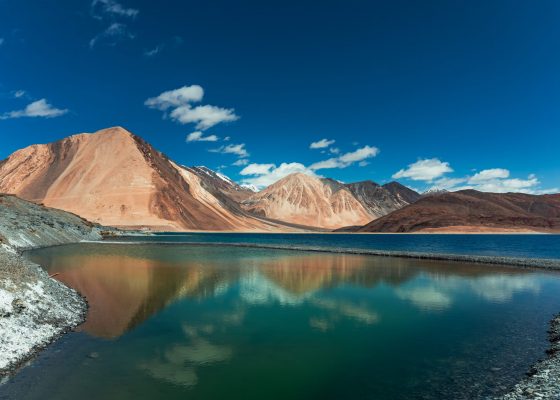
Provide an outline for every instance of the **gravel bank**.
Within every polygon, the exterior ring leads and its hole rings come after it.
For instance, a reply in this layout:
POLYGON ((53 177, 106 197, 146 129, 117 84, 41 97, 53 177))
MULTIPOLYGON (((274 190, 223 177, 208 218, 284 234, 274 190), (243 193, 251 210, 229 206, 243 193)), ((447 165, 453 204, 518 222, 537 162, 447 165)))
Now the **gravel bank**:
POLYGON ((101 240, 101 227, 90 223, 75 215, 58 210, 48 208, 22 200, 14 196, 0 195, 0 375, 8 374, 62 334, 72 329, 84 320, 87 307, 85 300, 74 290, 53 279, 39 266, 21 257, 22 250, 88 240, 101 240))
POLYGON ((560 313, 552 319, 550 326, 549 335, 551 346, 547 352, 548 358, 534 365, 529 372, 527 377, 516 385, 511 392, 500 398, 502 400, 542 399, 560 399, 560 313))
POLYGON ((49 277, 41 267, 26 260, 17 253, 12 253, 4 248, 0 252, 0 324, 0 375, 6 374, 13 370, 30 358, 38 351, 63 334, 84 321, 87 308, 87 304, 76 291, 49 277))
POLYGON ((165 242, 143 241, 123 241, 113 240, 111 241, 104 241, 101 243, 114 244, 136 245, 155 244, 160 245, 219 246, 240 247, 270 249, 316 252, 321 252, 341 254, 367 255, 385 257, 393 257, 414 259, 448 261, 513 266, 523 268, 536 268, 552 270, 560 270, 560 259, 521 258, 517 257, 484 256, 417 252, 375 250, 352 248, 335 248, 312 246, 284 245, 272 244, 250 243, 210 242, 165 242))

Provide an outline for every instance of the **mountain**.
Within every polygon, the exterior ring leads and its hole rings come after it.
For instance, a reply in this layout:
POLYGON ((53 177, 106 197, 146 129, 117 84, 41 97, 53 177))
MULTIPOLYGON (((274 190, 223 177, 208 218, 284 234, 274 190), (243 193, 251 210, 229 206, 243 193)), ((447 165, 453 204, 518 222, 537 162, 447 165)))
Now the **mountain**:
POLYGON ((344 185, 366 209, 372 217, 377 218, 383 216, 414 202, 421 196, 418 193, 396 182, 392 182, 383 186, 371 181, 361 181, 363 182, 352 183, 344 185))
POLYGON ((16 152, 0 163, 0 192, 14 194, 24 199, 74 213, 88 219, 105 225, 127 227, 144 227, 160 230, 283 230, 288 229, 280 224, 249 215, 225 194, 238 191, 238 197, 243 198, 242 189, 219 175, 206 177, 202 169, 180 167, 139 137, 120 127, 115 127, 92 133, 77 134, 54 143, 33 145, 16 152))
POLYGON ((305 225, 331 229, 349 225, 362 225, 373 218, 364 207, 343 184, 333 180, 324 180, 301 173, 294 173, 283 178, 261 191, 252 195, 241 203, 242 207, 247 211, 260 216, 305 225))
POLYGON ((356 230, 362 232, 483 232, 532 231, 543 232, 560 231, 560 194, 548 195, 535 195, 516 193, 486 193, 473 190, 464 190, 455 192, 434 193, 428 196, 424 196, 414 203, 374 221, 356 230))
POLYGON ((411 204, 417 201, 421 196, 420 194, 413 190, 395 181, 393 181, 383 185, 383 187, 399 200, 400 203, 404 203, 411 204))
POLYGON ((256 192, 251 188, 242 186, 238 184, 225 175, 214 171, 204 166, 198 166, 196 167, 182 167, 198 176, 201 180, 204 187, 215 195, 219 196, 220 193, 236 203, 243 201, 256 192))

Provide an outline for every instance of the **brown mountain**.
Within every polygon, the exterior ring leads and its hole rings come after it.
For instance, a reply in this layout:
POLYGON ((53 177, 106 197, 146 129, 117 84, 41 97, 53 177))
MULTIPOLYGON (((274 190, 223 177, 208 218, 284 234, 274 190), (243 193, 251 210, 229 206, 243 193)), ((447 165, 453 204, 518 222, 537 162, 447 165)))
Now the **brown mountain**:
POLYGON ((349 225, 363 225, 373 217, 345 186, 333 180, 324 180, 301 173, 296 173, 285 177, 261 191, 244 200, 241 204, 244 209, 256 215, 299 224, 331 229, 349 225))
POLYGON ((422 195, 415 191, 395 181, 391 182, 383 185, 383 188, 390 192, 394 196, 395 196, 400 203, 406 203, 411 204, 417 201, 422 195))
POLYGON ((371 181, 363 181, 345 185, 355 197, 368 211, 375 218, 381 217, 410 204, 422 197, 416 192, 396 182, 392 182, 383 186, 371 181))
POLYGON ((224 201, 228 199, 237 205, 240 202, 246 199, 255 193, 253 190, 241 186, 226 176, 218 172, 216 172, 204 166, 197 166, 195 167, 184 167, 189 171, 196 175, 200 178, 202 185, 216 196, 221 197, 225 197, 224 201))
POLYGON ((502 232, 530 231, 543 232, 560 231, 560 194, 548 195, 535 195, 516 193, 485 193, 472 190, 438 193, 423 197, 414 203, 374 221, 356 230, 362 232, 502 232))
POLYGON ((283 230, 287 228, 279 224, 250 215, 223 193, 227 189, 213 188, 197 172, 177 165, 140 138, 120 127, 114 127, 91 134, 87 133, 75 135, 51 144, 30 146, 14 153, 0 164, 0 192, 13 194, 28 200, 75 213, 89 220, 112 226, 145 227, 162 230, 283 230))

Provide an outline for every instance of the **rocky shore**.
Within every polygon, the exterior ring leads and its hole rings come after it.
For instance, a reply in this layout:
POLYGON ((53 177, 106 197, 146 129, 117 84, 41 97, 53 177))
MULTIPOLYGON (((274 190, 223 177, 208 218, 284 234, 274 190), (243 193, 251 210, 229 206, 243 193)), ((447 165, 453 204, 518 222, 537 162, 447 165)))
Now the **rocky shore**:
POLYGON ((28 249, 88 240, 101 240, 101 227, 70 213, 48 208, 7 195, 0 195, 0 375, 4 375, 12 371, 58 337, 83 322, 87 308, 85 300, 74 290, 53 279, 39 266, 23 258, 21 252, 28 249))
POLYGON ((535 364, 529 372, 527 377, 517 384, 512 391, 500 398, 500 400, 544 399, 560 399, 560 313, 553 318, 550 324, 549 334, 549 338, 551 345, 547 352, 548 358, 535 364))

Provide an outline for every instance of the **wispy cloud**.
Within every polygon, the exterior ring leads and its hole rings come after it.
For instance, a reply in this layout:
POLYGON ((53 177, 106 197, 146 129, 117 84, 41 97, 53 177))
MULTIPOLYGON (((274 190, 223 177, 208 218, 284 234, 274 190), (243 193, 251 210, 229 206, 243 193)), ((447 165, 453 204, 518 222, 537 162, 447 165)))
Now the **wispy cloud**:
POLYGON ((183 39, 179 36, 175 36, 175 37, 160 43, 150 48, 145 49, 143 53, 144 56, 150 58, 155 57, 163 51, 169 48, 174 48, 178 47, 183 43, 183 39))
POLYGON ((102 18, 101 14, 112 16, 126 17, 135 18, 139 13, 139 9, 129 8, 125 7, 119 3, 113 0, 94 0, 91 4, 92 11, 92 15, 98 18, 102 18))
POLYGON ((337 157, 335 157, 322 161, 316 162, 309 166, 309 169, 314 171, 322 169, 345 168, 357 162, 362 162, 367 159, 375 157, 379 152, 379 148, 367 145, 354 151, 343 154, 337 157))
POLYGON ((190 133, 186 138, 186 142, 215 142, 219 140, 219 139, 216 135, 212 135, 204 136, 203 132, 199 131, 197 131, 190 133))
POLYGON ((321 149, 326 148, 330 146, 335 143, 335 140, 323 139, 320 140, 315 142, 312 142, 309 147, 311 149, 321 149))
POLYGON ((144 55, 147 57, 152 57, 160 53, 163 48, 163 45, 157 45, 157 46, 151 49, 144 51, 144 55))
POLYGON ((134 39, 135 35, 130 32, 127 24, 122 22, 123 19, 134 19, 139 13, 138 9, 124 7, 123 5, 113 0, 94 0, 91 4, 91 14, 94 18, 110 24, 105 29, 90 40, 89 45, 90 49, 101 43, 111 46, 115 46, 119 40, 126 39, 134 39))
POLYGON ((26 96, 26 92, 23 90, 18 90, 14 92, 13 93, 14 98, 21 98, 25 96, 26 96))
POLYGON ((175 121, 184 124, 194 123, 197 130, 205 130, 221 123, 235 121, 239 119, 234 110, 210 105, 203 105, 193 106, 193 103, 201 101, 204 95, 203 89, 198 85, 191 85, 164 92, 157 96, 147 99, 144 104, 150 108, 156 109, 164 111, 164 116, 168 116, 175 121))
POLYGON ((249 154, 245 147, 244 143, 240 144, 231 144, 214 149, 209 149, 210 152, 226 154, 232 154, 236 155, 241 158, 245 158, 249 156, 249 154))
POLYGON ((55 107, 48 103, 46 99, 41 99, 28 104, 25 108, 21 110, 10 111, 0 115, 0 119, 2 120, 26 117, 34 117, 51 118, 60 116, 65 114, 69 111, 66 109, 59 109, 55 107))
POLYGON ((90 48, 94 48, 99 43, 103 42, 110 46, 114 45, 120 40, 124 38, 133 39, 134 35, 128 31, 128 28, 126 24, 115 22, 109 25, 107 29, 100 33, 90 40, 89 45, 90 48))
POLYGON ((244 166, 249 164, 249 160, 247 159, 239 159, 232 163, 233 166, 244 166))

